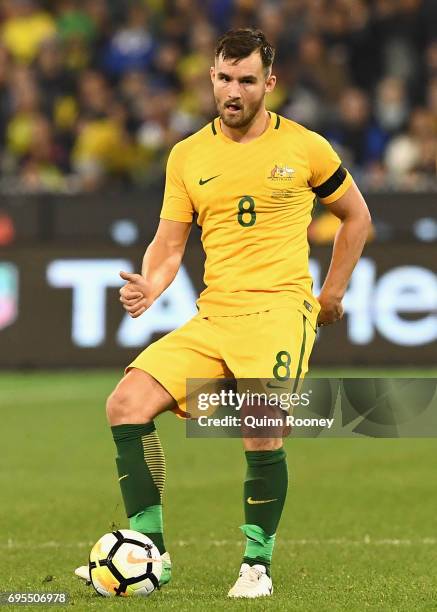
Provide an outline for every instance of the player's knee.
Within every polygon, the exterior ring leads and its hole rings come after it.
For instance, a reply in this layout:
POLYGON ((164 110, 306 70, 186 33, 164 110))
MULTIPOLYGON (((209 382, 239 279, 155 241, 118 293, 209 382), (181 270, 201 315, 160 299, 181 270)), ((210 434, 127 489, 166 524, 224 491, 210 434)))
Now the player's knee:
POLYGON ((283 443, 281 438, 243 438, 243 446, 246 451, 270 451, 280 449, 283 443))
POLYGON ((120 389, 115 389, 107 399, 106 410, 107 417, 110 425, 115 425, 125 423, 132 423, 136 412, 134 403, 129 393, 120 389))

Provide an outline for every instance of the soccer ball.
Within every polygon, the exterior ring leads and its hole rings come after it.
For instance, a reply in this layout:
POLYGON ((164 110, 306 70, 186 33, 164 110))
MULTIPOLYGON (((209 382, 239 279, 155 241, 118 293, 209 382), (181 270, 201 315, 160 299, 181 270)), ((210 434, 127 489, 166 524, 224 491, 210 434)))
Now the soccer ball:
POLYGON ((122 529, 103 535, 93 547, 90 553, 89 566, 91 581, 97 593, 105 597, 116 596, 149 596, 159 585, 162 569, 162 563, 158 549, 148 537, 138 532, 132 530, 122 529))

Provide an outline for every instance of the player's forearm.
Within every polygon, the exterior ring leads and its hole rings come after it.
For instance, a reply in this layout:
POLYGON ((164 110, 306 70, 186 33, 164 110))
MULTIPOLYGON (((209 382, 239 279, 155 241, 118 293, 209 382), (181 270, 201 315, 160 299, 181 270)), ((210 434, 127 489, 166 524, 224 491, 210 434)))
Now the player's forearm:
POLYGON ((171 246, 159 241, 154 240, 149 246, 144 254, 142 268, 142 276, 150 283, 151 291, 150 297, 155 300, 161 295, 174 279, 179 269, 181 262, 183 253, 174 250, 171 246))
POLYGON ((348 218, 343 221, 337 233, 335 238, 330 266, 324 283, 322 287, 320 295, 327 295, 334 296, 339 299, 342 299, 346 291, 348 283, 356 264, 360 257, 364 247, 371 225, 370 217, 365 213, 356 217, 348 218))

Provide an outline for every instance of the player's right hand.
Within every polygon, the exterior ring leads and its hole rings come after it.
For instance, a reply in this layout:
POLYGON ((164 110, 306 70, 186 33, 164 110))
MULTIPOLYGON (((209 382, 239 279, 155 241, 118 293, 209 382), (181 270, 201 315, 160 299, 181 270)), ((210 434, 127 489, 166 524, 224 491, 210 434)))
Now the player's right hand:
POLYGON ((150 288, 149 284, 142 275, 139 274, 120 271, 120 277, 127 282, 120 290, 120 300, 124 308, 132 318, 136 318, 140 316, 150 307, 154 300, 150 296, 150 288))

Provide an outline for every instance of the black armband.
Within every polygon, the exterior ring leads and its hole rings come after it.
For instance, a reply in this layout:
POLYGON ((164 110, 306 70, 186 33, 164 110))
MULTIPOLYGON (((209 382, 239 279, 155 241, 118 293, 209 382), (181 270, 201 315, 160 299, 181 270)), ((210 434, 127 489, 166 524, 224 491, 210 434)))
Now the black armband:
POLYGON ((345 168, 341 164, 333 175, 323 183, 317 187, 312 188, 313 191, 318 197, 323 198, 329 197, 332 194, 341 186, 345 179, 347 175, 345 168))

